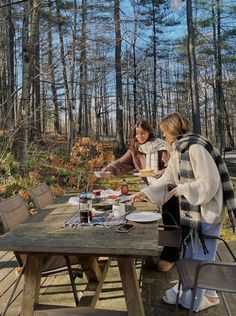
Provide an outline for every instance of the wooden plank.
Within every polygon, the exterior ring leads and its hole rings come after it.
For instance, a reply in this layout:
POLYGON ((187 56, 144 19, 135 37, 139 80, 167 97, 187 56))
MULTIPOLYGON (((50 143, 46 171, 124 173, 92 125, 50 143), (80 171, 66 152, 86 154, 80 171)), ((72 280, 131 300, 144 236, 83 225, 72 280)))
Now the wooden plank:
POLYGON ((86 308, 81 307, 79 308, 73 308, 59 309, 53 310, 39 311, 35 311, 34 315, 37 316, 63 316, 67 315, 82 316, 90 315, 97 316, 127 316, 127 312, 111 310, 100 309, 96 309, 86 308))
POLYGON ((123 286, 128 313, 129 316, 143 316, 145 315, 143 306, 139 287, 133 259, 129 258, 118 258, 117 260, 118 262, 121 279, 123 286))
POLYGON ((25 279, 23 291, 22 308, 22 314, 25 316, 31 316, 33 315, 34 307, 38 303, 38 299, 40 284, 42 267, 43 261, 43 257, 37 256, 30 254, 29 254, 27 258, 27 262, 25 270, 25 279))
POLYGON ((90 305, 91 307, 95 307, 96 304, 99 298, 103 285, 105 279, 107 275, 108 270, 110 266, 112 259, 113 258, 108 258, 102 273, 101 277, 99 281, 99 283, 96 289, 96 291, 93 297, 92 301, 90 305))

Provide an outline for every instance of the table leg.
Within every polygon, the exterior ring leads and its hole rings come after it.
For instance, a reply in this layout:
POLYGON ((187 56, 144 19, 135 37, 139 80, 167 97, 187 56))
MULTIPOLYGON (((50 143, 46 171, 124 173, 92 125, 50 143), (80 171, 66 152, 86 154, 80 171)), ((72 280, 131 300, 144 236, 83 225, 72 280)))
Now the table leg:
POLYGON ((127 307, 128 315, 131 316, 135 315, 136 316, 144 316, 145 314, 142 300, 138 283, 137 279, 136 268, 135 270, 134 260, 131 258, 117 258, 121 279, 122 283, 125 297, 127 307))
POLYGON ((22 310, 21 314, 25 316, 32 316, 34 312, 34 306, 37 305, 38 301, 40 285, 41 277, 42 270, 43 256, 36 255, 32 254, 28 254, 27 256, 25 269, 24 276, 23 301, 22 299, 22 310))

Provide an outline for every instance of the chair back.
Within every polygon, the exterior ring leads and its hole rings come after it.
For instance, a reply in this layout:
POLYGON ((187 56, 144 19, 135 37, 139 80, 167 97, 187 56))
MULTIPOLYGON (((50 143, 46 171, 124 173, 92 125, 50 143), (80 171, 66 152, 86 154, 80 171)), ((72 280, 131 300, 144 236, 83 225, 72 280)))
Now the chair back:
POLYGON ((42 183, 33 188, 32 187, 29 191, 29 193, 34 202, 35 206, 38 209, 36 210, 41 210, 47 206, 54 203, 53 195, 52 194, 50 188, 46 183, 42 183))
POLYGON ((21 195, 17 195, 15 196, 7 199, 0 202, 0 214, 2 221, 3 227, 5 232, 7 232, 13 229, 18 225, 28 220, 30 216, 30 215, 24 200, 19 196, 21 195))
MULTIPOLYGON (((229 261, 199 260, 191 259, 181 259, 176 262, 177 269, 179 277, 179 281, 178 292, 176 302, 176 307, 179 300, 180 287, 182 286, 182 291, 192 290, 192 296, 191 303, 189 311, 189 315, 194 315, 193 310, 195 299, 197 297, 196 292, 198 288, 202 289, 206 289, 224 292, 236 293, 236 257, 229 245, 223 238, 215 236, 210 236, 204 235, 204 239, 210 239, 221 240, 222 242, 220 246, 222 245, 223 254, 222 258, 224 259, 228 257, 231 258, 229 261), (223 249, 223 245, 225 246, 223 249)), ((227 312, 228 310, 229 312, 227 304, 226 305, 227 312)))

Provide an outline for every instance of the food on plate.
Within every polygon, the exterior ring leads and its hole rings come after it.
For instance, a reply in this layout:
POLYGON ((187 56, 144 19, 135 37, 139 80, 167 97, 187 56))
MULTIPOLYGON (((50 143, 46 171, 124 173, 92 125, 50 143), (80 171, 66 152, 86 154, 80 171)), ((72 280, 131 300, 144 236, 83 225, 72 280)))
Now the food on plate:
POLYGON ((156 172, 154 169, 140 169, 140 175, 145 177, 146 176, 155 176, 156 172))

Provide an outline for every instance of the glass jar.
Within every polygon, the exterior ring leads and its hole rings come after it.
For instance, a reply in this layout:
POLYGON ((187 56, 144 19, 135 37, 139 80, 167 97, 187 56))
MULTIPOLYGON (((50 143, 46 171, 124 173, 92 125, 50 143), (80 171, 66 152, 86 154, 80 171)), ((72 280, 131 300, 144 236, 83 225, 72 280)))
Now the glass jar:
POLYGON ((80 199, 80 210, 91 210, 92 208, 92 194, 88 192, 83 192, 82 194, 81 192, 80 199))

